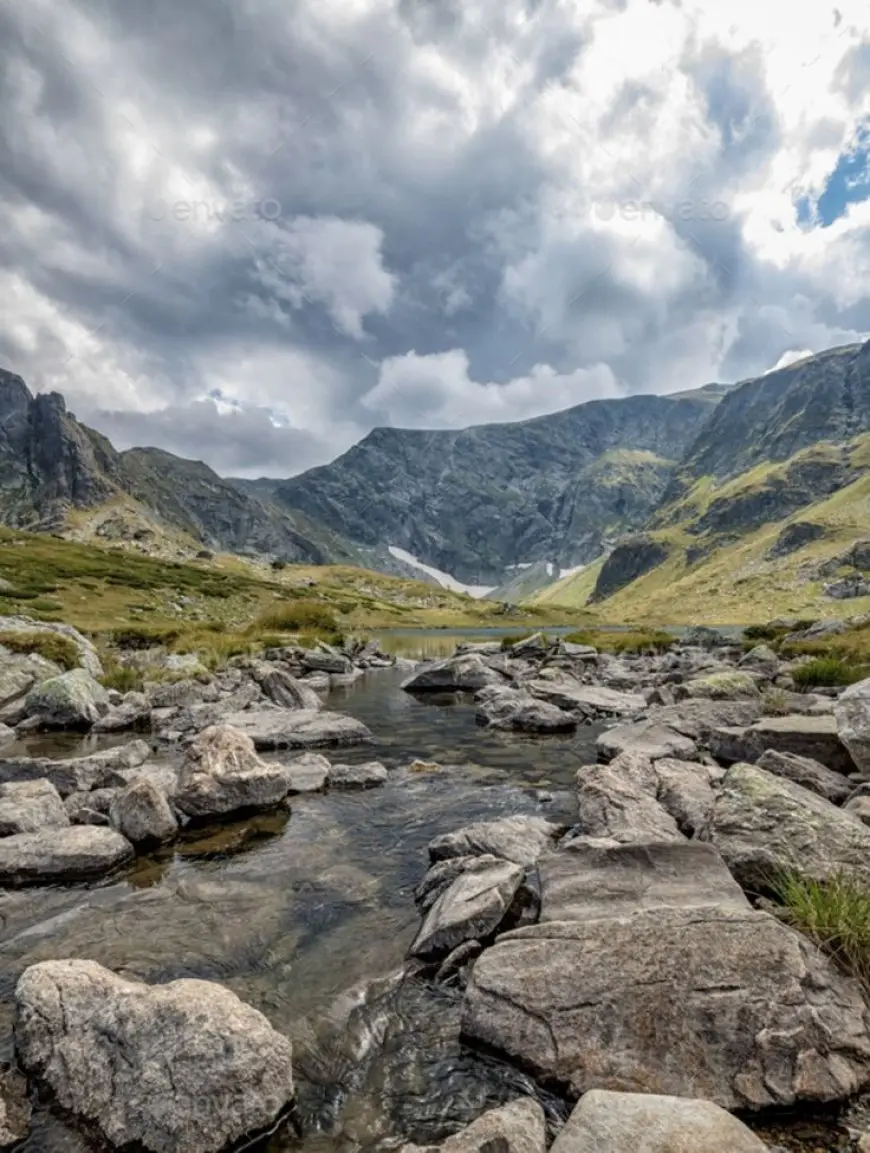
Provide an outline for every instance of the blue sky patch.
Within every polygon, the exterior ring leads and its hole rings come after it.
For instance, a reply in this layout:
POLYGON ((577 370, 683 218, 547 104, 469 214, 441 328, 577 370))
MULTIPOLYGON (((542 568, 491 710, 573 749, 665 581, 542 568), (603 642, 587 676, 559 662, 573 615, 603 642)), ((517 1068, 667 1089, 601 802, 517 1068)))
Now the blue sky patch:
POLYGON ((822 226, 827 227, 844 215, 849 204, 861 202, 870 198, 870 126, 859 131, 855 147, 848 152, 841 154, 836 165, 828 177, 821 195, 815 200, 808 196, 801 197, 796 203, 797 222, 804 227, 822 226))

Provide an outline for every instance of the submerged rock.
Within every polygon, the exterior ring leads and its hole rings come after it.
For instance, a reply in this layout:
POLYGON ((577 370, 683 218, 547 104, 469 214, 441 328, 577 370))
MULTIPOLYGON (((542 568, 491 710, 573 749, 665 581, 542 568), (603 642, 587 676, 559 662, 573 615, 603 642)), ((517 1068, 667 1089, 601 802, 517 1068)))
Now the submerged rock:
POLYGON ((85 880, 105 874, 132 858, 133 850, 129 841, 114 830, 92 826, 78 825, 65 828, 53 828, 34 833, 26 833, 0 838, 0 884, 51 884, 66 881, 85 880))
MULTIPOLYGON (((399 1153, 504 1153, 546 1153, 546 1120, 541 1106, 532 1098, 520 1098, 502 1107, 488 1111, 464 1129, 443 1141, 440 1145, 420 1146, 408 1143, 401 1147, 399 1153)), ((744 1153, 738 1149, 734 1153, 744 1153)))
POLYGON ((429 843, 429 852, 432 862, 447 858, 488 854, 522 865, 532 865, 546 849, 551 848, 555 840, 563 831, 562 827, 537 816, 514 816, 473 823, 458 830, 438 836, 429 843))
POLYGON ((767 1153, 767 1146, 744 1124, 725 1110, 709 1101, 643 1093, 626 1093, 595 1089, 585 1094, 558 1135, 550 1153, 690 1153, 767 1153))
POLYGON ((50 1086, 61 1106, 97 1125, 106 1139, 118 1147, 136 1143, 151 1153, 214 1153, 271 1125, 294 1096, 290 1042, 274 1030, 264 1016, 219 984, 197 980, 177 980, 164 985, 150 986, 121 978, 92 961, 64 960, 43 962, 26 969, 16 988, 15 1042, 22 1065, 50 1086))
POLYGON ((387 769, 380 762, 372 761, 357 765, 343 764, 333 764, 329 771, 329 787, 339 789, 367 789, 376 787, 386 782, 388 775, 387 769))

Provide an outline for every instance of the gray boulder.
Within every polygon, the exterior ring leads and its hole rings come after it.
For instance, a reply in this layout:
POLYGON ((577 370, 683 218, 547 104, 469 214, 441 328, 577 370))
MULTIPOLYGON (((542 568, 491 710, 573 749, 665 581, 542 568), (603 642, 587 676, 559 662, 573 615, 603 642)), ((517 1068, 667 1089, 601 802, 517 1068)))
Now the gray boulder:
POLYGON ((172 839, 178 831, 178 822, 165 795, 154 782, 143 777, 119 791, 112 801, 109 812, 110 825, 135 845, 163 843, 172 839))
POLYGON ((709 825, 701 835, 716 847, 744 888, 764 892, 779 870, 790 870, 823 881, 843 870, 858 872, 870 881, 870 831, 860 821, 804 787, 752 764, 736 764, 729 769, 717 794, 709 825))
POLYGON ((71 823, 77 825, 91 825, 106 826, 110 825, 109 814, 112 802, 118 794, 118 789, 103 788, 86 792, 78 792, 70 794, 63 802, 71 823))
POLYGON ((136 740, 128 743, 85 756, 60 760, 38 757, 25 757, 0 759, 0 779, 7 781, 49 780, 63 798, 79 791, 88 791, 96 788, 124 786, 129 781, 120 774, 143 764, 151 754, 150 746, 144 740, 136 740))
POLYGON ((28 717, 36 720, 42 729, 88 729, 108 711, 109 703, 107 691, 85 669, 76 669, 44 681, 28 693, 25 704, 28 717))
POLYGON ((256 709, 231 713, 223 718, 225 723, 250 736, 258 750, 295 749, 345 746, 368 742, 372 739, 371 731, 361 722, 352 717, 327 711, 276 709, 256 709))
POLYGON ((757 763, 759 767, 778 776, 789 779, 819 795, 834 804, 842 804, 851 794, 853 787, 850 781, 840 773, 835 772, 812 758, 786 752, 781 752, 769 749, 759 757, 757 763))
POLYGON ((533 696, 566 710, 576 712, 579 716, 591 718, 597 715, 633 716, 642 712, 646 706, 644 698, 639 694, 626 692, 599 685, 585 685, 571 677, 562 677, 554 680, 539 678, 525 682, 523 688, 533 696))
POLYGON ((740 761, 754 763, 768 750, 806 756, 818 761, 833 771, 846 775, 855 770, 852 758, 839 737, 834 716, 825 715, 817 716, 792 714, 782 717, 765 717, 743 729, 730 725, 713 730, 708 737, 708 746, 716 759, 727 765, 740 761))
POLYGON ((367 789, 376 787, 386 782, 388 775, 387 769, 380 762, 372 761, 357 765, 343 764, 334 764, 329 771, 329 784, 330 788, 347 789, 367 789))
MULTIPOLYGON (((400 1148, 399 1153, 546 1153, 546 1119, 541 1107, 533 1098, 520 1098, 504 1106, 486 1112, 463 1130, 446 1138, 440 1145, 419 1146, 409 1143, 400 1148)), ((743 1153, 742 1149, 734 1153, 743 1153)))
POLYGON ((48 780, 10 782, 0 785, 0 837, 37 832, 45 828, 63 828, 69 826, 70 820, 59 793, 48 780))
POLYGON ((288 785, 288 793, 293 794, 299 794, 322 791, 329 781, 331 770, 330 762, 322 754, 307 752, 284 764, 283 769, 288 785))
POLYGON ((546 701, 537 699, 524 690, 500 689, 488 692, 480 701, 475 719, 496 730, 535 733, 573 732, 577 727, 577 717, 546 701))
POLYGON ((145 693, 131 692, 126 694, 121 703, 111 708, 94 723, 92 732, 113 732, 133 730, 147 730, 151 723, 151 704, 145 693))
POLYGON ((9 707, 20 701, 22 705, 24 697, 34 685, 61 673, 62 669, 57 665, 36 654, 17 653, 0 644, 0 709, 5 719, 19 719, 16 711, 9 707))
POLYGON ((38 622, 26 617, 0 617, 0 632, 12 632, 46 634, 57 634, 73 642, 79 653, 79 666, 95 678, 102 677, 104 671, 97 651, 93 643, 72 626, 67 624, 51 622, 38 622))
POLYGON ((178 810, 191 817, 208 817, 242 810, 268 808, 280 804, 288 794, 290 782, 284 765, 265 762, 258 756, 251 738, 229 724, 212 726, 200 733, 190 745, 180 770, 174 802, 178 810))
POLYGON ((462 872, 440 895, 429 910, 418 934, 410 948, 410 955, 428 961, 442 960, 458 946, 469 940, 485 940, 495 932, 509 914, 524 877, 524 868, 511 862, 489 857, 479 857, 473 866, 462 872))
POLYGON ((218 983, 182 979, 154 987, 118 977, 93 961, 63 960, 42 962, 26 969, 16 988, 15 1041, 21 1065, 49 1086, 62 1107, 94 1123, 113 1146, 135 1144, 151 1153, 217 1153, 242 1138, 264 1130, 273 1123, 294 1096, 290 1041, 273 1030, 266 1018, 218 983))
POLYGON ((750 649, 742 658, 739 663, 740 668, 756 673, 771 681, 778 675, 780 668, 780 660, 776 653, 767 645, 759 644, 750 649))
POLYGON ((550 1153, 694 1153, 767 1153, 767 1146, 744 1124, 725 1110, 709 1101, 644 1093, 625 1093, 594 1089, 585 1094, 558 1135, 550 1153))
POLYGON ((132 847, 126 839, 112 829, 79 825, 66 828, 53 828, 34 833, 19 834, 0 839, 0 884, 52 884, 66 881, 85 880, 100 876, 127 862, 133 855, 132 847))
POLYGON ((263 662, 256 662, 252 665, 251 672, 266 697, 273 703, 283 708, 319 711, 322 707, 322 701, 312 686, 303 683, 276 665, 263 662))
POLYGON ((636 753, 624 753, 607 765, 591 765, 580 769, 577 774, 578 792, 578 824, 575 831, 582 836, 623 843, 658 842, 684 839, 675 821, 656 800, 658 781, 651 759, 636 753))
POLYGON ((652 720, 644 720, 635 723, 616 726, 601 734, 595 743, 600 760, 609 761, 625 753, 637 754, 653 760, 664 757, 686 759, 693 759, 698 753, 696 741, 672 728, 652 720))
POLYGON ((861 772, 870 773, 870 677, 850 686, 841 693, 834 705, 834 714, 839 737, 848 750, 855 765, 861 772))
POLYGON ((417 668, 401 685, 404 690, 413 693, 436 691, 469 691, 474 692, 486 686, 504 684, 506 679, 487 665, 478 653, 468 653, 433 662, 429 662, 417 668))
POLYGON ((29 1093, 26 1078, 14 1068, 6 1065, 0 1067, 0 1148, 6 1148, 15 1145, 24 1140, 30 1130, 31 1108, 29 1093))
POLYGON ((428 846, 431 861, 439 861, 448 858, 488 854, 524 866, 532 865, 543 852, 552 847, 556 839, 563 831, 562 827, 537 816, 512 816, 488 821, 477 822, 434 838, 428 846))
POLYGON ((301 664, 307 671, 322 672, 330 674, 346 674, 352 671, 353 667, 352 663, 348 657, 340 653, 317 650, 304 651, 301 658, 301 664))

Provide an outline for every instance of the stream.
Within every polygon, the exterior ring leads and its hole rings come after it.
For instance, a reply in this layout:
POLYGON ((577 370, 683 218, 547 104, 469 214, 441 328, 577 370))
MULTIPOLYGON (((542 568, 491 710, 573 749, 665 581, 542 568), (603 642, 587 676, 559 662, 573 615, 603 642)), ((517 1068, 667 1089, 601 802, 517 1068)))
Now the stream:
MULTIPOLYGON (((567 1104, 542 1092, 521 1070, 458 1044, 459 990, 400 976, 405 954, 421 922, 412 896, 427 867, 427 843, 435 836, 476 820, 516 813, 537 813, 569 824, 574 817, 574 776, 579 765, 593 761, 600 725, 583 727, 572 737, 528 738, 485 730, 475 723, 473 701, 457 696, 412 697, 401 690, 402 671, 383 669, 329 694, 326 706, 364 720, 376 737, 373 746, 326 752, 332 762, 379 760, 391 771, 388 782, 377 790, 296 797, 291 811, 198 830, 101 884, 5 891, 0 899, 3 927, 0 945, 0 1060, 12 1060, 13 988, 23 968, 37 961, 68 957, 93 959, 120 973, 154 983, 190 976, 220 981, 264 1013, 275 1028, 292 1038, 299 1104, 297 1131, 289 1123, 255 1146, 260 1151, 374 1150, 441 1140, 491 1107, 523 1094, 535 1094, 554 1122, 567 1115, 567 1104), (441 763, 442 770, 408 771, 415 758, 441 763)), ((21 1148, 29 1153, 84 1153, 104 1148, 68 1123, 56 1106, 37 1106, 32 1132, 21 1148)), ((384 648, 432 657, 453 649, 458 637, 385 635, 384 648)), ((808 1128, 806 1141, 788 1130, 783 1143, 794 1149, 845 1149, 842 1130, 825 1121, 808 1128)), ((43 737, 26 743, 30 753, 65 757, 95 748, 83 739, 43 737)))

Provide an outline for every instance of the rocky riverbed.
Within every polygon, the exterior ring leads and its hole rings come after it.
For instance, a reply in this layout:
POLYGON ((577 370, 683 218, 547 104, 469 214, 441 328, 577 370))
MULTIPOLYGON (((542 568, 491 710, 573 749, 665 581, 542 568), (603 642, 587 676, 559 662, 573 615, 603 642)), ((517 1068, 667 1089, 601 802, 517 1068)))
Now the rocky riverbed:
POLYGON ((12 653, 3 656, 5 744, 0 748, 0 959, 2 1056, 0 1142, 21 1139, 25 1150, 87 1150, 138 1142, 147 1150, 207 1153, 263 1134, 263 1148, 375 1149, 445 1141, 448 1153, 487 1148, 587 1153, 649 1146, 649 1153, 683 1150, 857 1149, 870 1076, 870 1016, 862 987, 758 901, 773 870, 787 868, 824 881, 841 870, 870 875, 865 781, 870 782, 870 683, 831 693, 796 693, 789 666, 763 645, 747 653, 709 630, 697 630, 661 654, 616 658, 564 641, 467 644, 446 660, 400 665, 373 645, 348 651, 288 647, 139 693, 106 693, 84 637, 80 669, 65 673, 12 653))

